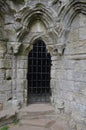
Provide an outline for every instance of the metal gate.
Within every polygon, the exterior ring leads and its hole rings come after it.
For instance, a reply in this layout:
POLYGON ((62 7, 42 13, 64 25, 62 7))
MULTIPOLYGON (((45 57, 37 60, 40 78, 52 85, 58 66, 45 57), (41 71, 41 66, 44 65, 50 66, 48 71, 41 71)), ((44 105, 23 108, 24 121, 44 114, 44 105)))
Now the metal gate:
POLYGON ((51 63, 51 58, 50 53, 47 52, 45 43, 41 40, 37 40, 33 45, 33 49, 30 52, 28 58, 28 77, 27 75, 28 81, 28 101, 29 103, 33 103, 50 102, 51 89, 50 88, 50 79, 51 63))

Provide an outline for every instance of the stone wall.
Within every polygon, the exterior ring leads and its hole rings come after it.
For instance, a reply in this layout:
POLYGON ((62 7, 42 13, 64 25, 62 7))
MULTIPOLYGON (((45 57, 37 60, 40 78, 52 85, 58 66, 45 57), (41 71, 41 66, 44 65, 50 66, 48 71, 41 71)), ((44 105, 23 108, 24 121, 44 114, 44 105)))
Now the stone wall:
POLYGON ((16 105, 21 104, 22 106, 27 104, 27 82, 28 60, 28 55, 33 46, 33 44, 36 39, 40 39, 44 41, 46 45, 47 49, 50 53, 52 62, 51 71, 51 86, 52 91, 51 102, 55 106, 57 113, 65 114, 70 116, 70 123, 75 122, 81 126, 77 125, 77 130, 80 130, 80 127, 83 129, 86 124, 86 100, 85 102, 86 96, 86 4, 85 0, 79 1, 81 0, 48 0, 50 1, 44 0, 34 0, 36 1, 28 0, 23 0, 19 1, 9 0, 4 1, 0 0, 0 98, 1 110, 2 108, 6 109, 12 106, 16 108, 16 105))
POLYGON ((79 123, 79 125, 82 119, 84 126, 86 122, 86 114, 85 116, 86 110, 86 100, 85 102, 86 96, 86 36, 85 38, 86 30, 86 16, 81 14, 74 19, 74 20, 71 26, 71 29, 68 35, 68 37, 66 43, 66 47, 64 52, 64 56, 61 57, 57 62, 57 74, 56 72, 57 78, 56 84, 57 88, 57 92, 55 96, 55 101, 57 105, 58 110, 59 108, 59 104, 64 103, 63 107, 65 112, 65 113, 70 114, 74 121, 79 123))

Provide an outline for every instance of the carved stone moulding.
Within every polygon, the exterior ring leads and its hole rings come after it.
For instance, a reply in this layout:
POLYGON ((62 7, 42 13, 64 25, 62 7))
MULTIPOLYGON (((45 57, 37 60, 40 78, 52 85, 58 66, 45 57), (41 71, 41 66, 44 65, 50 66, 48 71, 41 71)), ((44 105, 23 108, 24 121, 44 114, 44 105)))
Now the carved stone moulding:
POLYGON ((70 28, 72 22, 77 15, 81 13, 86 15, 86 0, 71 0, 65 5, 63 5, 63 6, 60 10, 58 15, 59 19, 60 17, 63 24, 64 24, 66 28, 70 28))
POLYGON ((53 55, 57 56, 56 55, 62 56, 64 52, 64 50, 66 46, 64 43, 64 45, 62 44, 57 44, 53 47, 52 51, 53 55))
POLYGON ((16 33, 17 31, 17 37, 18 41, 22 41, 24 37, 27 33, 30 33, 30 29, 34 22, 36 22, 38 19, 41 23, 42 22, 46 29, 50 28, 50 26, 53 26, 53 22, 52 11, 47 8, 46 7, 46 6, 40 3, 39 3, 35 5, 36 6, 31 9, 27 6, 26 6, 20 10, 18 14, 15 16, 15 19, 16 21, 21 20, 19 21, 22 25, 23 26, 18 29, 17 29, 16 33))
POLYGON ((63 44, 65 45, 59 44, 56 45, 57 52, 60 56, 61 55, 64 53, 64 50, 66 46, 67 45, 63 44))
POLYGON ((8 53, 11 53, 15 55, 18 54, 20 46, 23 44, 19 42, 8 42, 8 48, 7 46, 8 53))

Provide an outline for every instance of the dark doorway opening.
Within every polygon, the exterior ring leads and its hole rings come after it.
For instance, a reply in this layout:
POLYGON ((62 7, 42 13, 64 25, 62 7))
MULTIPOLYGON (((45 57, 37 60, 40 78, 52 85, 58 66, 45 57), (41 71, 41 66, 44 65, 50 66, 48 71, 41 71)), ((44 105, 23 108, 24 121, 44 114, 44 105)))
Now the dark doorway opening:
POLYGON ((36 40, 33 45, 33 49, 30 52, 28 56, 28 77, 27 75, 28 83, 28 103, 43 103, 50 102, 51 89, 50 88, 50 79, 51 63, 51 56, 49 52, 48 54, 45 43, 41 40, 36 40))

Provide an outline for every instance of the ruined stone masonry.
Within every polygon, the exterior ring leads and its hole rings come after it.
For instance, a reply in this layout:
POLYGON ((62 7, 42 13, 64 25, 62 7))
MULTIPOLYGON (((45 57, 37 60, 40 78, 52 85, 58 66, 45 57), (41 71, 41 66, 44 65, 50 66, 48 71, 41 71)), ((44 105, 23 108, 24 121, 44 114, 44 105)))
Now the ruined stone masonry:
POLYGON ((86 0, 0 0, 0 109, 6 109, 12 107, 16 107, 19 103, 22 107, 27 105, 28 95, 28 84, 27 80, 28 64, 28 53, 32 50, 34 41, 37 40, 42 40, 46 45, 46 47, 51 56, 51 61, 52 61, 50 78, 51 98, 51 103, 55 108, 58 113, 65 114, 70 116, 70 123, 73 130, 76 130, 76 124, 77 126, 77 130, 86 130, 86 0))

